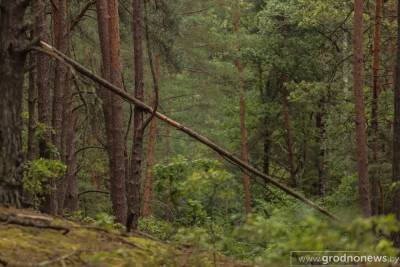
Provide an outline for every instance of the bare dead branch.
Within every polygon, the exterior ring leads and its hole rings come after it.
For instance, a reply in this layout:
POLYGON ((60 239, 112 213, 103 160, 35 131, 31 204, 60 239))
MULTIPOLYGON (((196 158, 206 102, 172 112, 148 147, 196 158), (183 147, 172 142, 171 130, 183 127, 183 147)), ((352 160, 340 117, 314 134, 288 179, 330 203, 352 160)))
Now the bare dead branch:
POLYGON ((75 27, 81 20, 86 14, 86 13, 90 8, 92 6, 96 3, 96 0, 91 0, 93 1, 88 2, 82 9, 78 15, 72 20, 70 28, 70 32, 72 32, 75 27))

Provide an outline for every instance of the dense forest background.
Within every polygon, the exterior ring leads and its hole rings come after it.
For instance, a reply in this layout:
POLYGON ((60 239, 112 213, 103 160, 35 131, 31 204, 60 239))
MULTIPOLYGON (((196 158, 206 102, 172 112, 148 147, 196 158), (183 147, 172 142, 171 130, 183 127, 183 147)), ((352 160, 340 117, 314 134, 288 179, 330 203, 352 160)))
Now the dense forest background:
POLYGON ((20 207, 27 207, 76 220, 149 233, 159 239, 225 254, 236 259, 261 264, 287 264, 291 251, 342 250, 364 251, 373 254, 397 255, 400 244, 399 228, 400 208, 400 81, 395 77, 400 76, 398 26, 398 0, 201 0, 97 0, 93 1, 63 0, 10 1, 2 0, 0 4, 0 78, 2 99, 0 103, 0 203, 20 207), (117 95, 106 85, 84 75, 59 53, 83 65, 86 69, 151 107, 150 111, 117 95), (207 138, 205 142, 163 119, 158 120, 152 108, 207 138), (207 147, 208 138, 241 160, 240 164, 207 147), (247 168, 249 163, 265 175, 258 175, 247 168))

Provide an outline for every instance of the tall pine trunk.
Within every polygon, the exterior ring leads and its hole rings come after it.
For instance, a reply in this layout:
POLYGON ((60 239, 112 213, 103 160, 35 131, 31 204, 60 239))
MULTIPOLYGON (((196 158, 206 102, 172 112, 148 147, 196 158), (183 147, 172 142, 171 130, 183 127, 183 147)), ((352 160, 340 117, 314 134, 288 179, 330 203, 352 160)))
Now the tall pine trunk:
MULTIPOLYGON (((125 135, 123 121, 123 102, 121 98, 113 94, 111 96, 112 116, 113 116, 111 133, 114 137, 114 144, 112 150, 114 160, 113 173, 113 177, 111 183, 112 200, 114 207, 114 212, 116 216, 121 223, 125 223, 126 221, 127 208, 126 189, 125 176, 126 178, 125 157, 126 146, 125 141, 125 135)), ((111 83, 121 88, 122 88, 122 65, 120 55, 120 32, 118 6, 118 0, 113 0, 108 2, 108 4, 110 19, 110 25, 109 29, 110 33, 110 52, 111 70, 110 75, 111 83)))
POLYGON ((357 156, 358 180, 360 205, 363 216, 367 217, 371 216, 370 189, 368 175, 368 156, 366 134, 365 106, 364 102, 363 81, 363 0, 355 0, 354 10, 353 55, 354 53, 353 64, 353 86, 355 101, 356 140, 357 156))
POLYGON ((23 156, 22 143, 22 119, 21 115, 22 111, 24 72, 24 68, 26 57, 26 52, 24 48, 26 41, 21 31, 24 27, 24 14, 30 1, 5 0, 1 1, 0 16, 0 91, 1 94, 0 101, 0 205, 19 207, 21 206, 23 156))
MULTIPOLYGON (((54 81, 53 101, 52 106, 52 129, 53 127, 52 142, 57 149, 59 155, 53 155, 54 158, 61 160, 64 151, 63 142, 63 130, 64 94, 66 85, 68 78, 68 68, 61 62, 57 61, 56 63, 54 81)), ((53 7, 53 36, 55 47, 65 54, 68 54, 68 43, 67 4, 67 0, 55 0, 53 7)), ((59 192, 63 190, 65 179, 65 177, 60 177, 58 183, 56 183, 56 179, 50 179, 49 184, 51 191, 45 198, 43 209, 44 212, 55 215, 59 212, 62 212, 62 201, 61 203, 59 192)))
MULTIPOLYGON (((150 123, 149 134, 147 148, 146 176, 143 198, 143 211, 142 213, 144 217, 149 217, 152 213, 151 205, 153 198, 153 178, 154 156, 154 151, 156 142, 157 132, 157 118, 153 118, 150 123)), ((160 77, 160 56, 156 54, 155 61, 155 78, 158 84, 160 77)))
MULTIPOLYGON (((381 30, 382 8, 382 0, 376 0, 375 13, 374 39, 373 54, 373 64, 372 68, 373 72, 373 85, 372 92, 371 115, 372 141, 372 164, 378 164, 379 139, 378 116, 378 100, 380 88, 379 81, 380 60, 381 42, 381 30)), ((380 186, 379 173, 375 170, 371 175, 371 207, 372 215, 377 215, 382 212, 382 208, 380 204, 381 200, 380 191, 380 186)))
MULTIPOLYGON (((397 220, 400 220, 400 188, 397 183, 400 183, 400 78, 399 80, 400 74, 400 1, 398 1, 397 14, 397 21, 398 25, 397 36, 397 47, 396 70, 396 76, 394 90, 394 114, 393 137, 393 173, 392 182, 397 185, 394 188, 393 196, 392 211, 396 216, 397 220)), ((400 231, 393 236, 394 242, 396 247, 400 247, 400 231)))
POLYGON ((290 185, 293 187, 297 187, 297 182, 295 173, 293 147, 293 136, 292 129, 290 121, 289 109, 288 94, 285 88, 283 88, 284 92, 283 99, 283 105, 284 121, 284 125, 286 133, 286 138, 287 152, 289 168, 290 178, 290 185))
MULTIPOLYGON (((103 102, 103 108, 107 140, 107 150, 109 158, 110 180, 111 198, 114 214, 118 222, 122 223, 126 223, 127 205, 126 198, 125 175, 126 170, 125 161, 125 143, 123 125, 123 121, 122 102, 120 98, 112 94, 103 88, 100 88, 98 93, 103 102)), ((118 8, 118 2, 115 0, 108 1, 102 0, 98 0, 96 4, 98 20, 99 36, 101 45, 102 59, 102 70, 104 78, 108 80, 118 87, 122 87, 122 81, 120 53, 119 19, 118 8)))
MULTIPOLYGON (((240 126, 241 154, 241 158, 247 165, 249 161, 248 142, 248 134, 246 124, 246 106, 245 93, 243 73, 244 68, 241 61, 238 57, 235 62, 239 77, 239 90, 240 126)), ((243 174, 243 179, 244 201, 244 206, 246 214, 249 214, 251 211, 251 201, 250 178, 248 173, 244 171, 243 174)), ((240 24, 240 10, 238 6, 234 11, 233 18, 233 30, 235 34, 239 34, 240 24)), ((240 50, 240 46, 236 49, 240 50)))
POLYGON ((318 152, 317 159, 316 163, 317 167, 319 181, 318 182, 318 192, 319 196, 324 197, 326 193, 326 187, 325 154, 326 154, 324 142, 326 131, 324 118, 325 112, 324 108, 325 102, 324 104, 324 99, 321 99, 319 105, 319 110, 316 115, 316 120, 317 136, 316 140, 318 145, 318 152))
MULTIPOLYGON (((36 140, 35 136, 36 122, 37 121, 36 116, 36 107, 37 93, 35 81, 36 77, 34 69, 33 68, 29 70, 28 101, 28 112, 29 116, 28 121, 28 131, 27 154, 27 160, 30 161, 34 160, 36 155, 36 144, 35 140, 36 140)), ((35 60, 35 56, 32 52, 29 56, 28 63, 29 68, 33 67, 35 60)))
MULTIPOLYGON (((51 124, 50 112, 51 110, 50 91, 49 80, 49 74, 50 60, 48 56, 43 53, 36 53, 36 81, 38 100, 38 122, 50 128, 51 124)), ((43 0, 37 0, 35 3, 34 9, 37 14, 36 19, 35 26, 35 35, 39 37, 42 41, 48 42, 49 38, 48 33, 48 26, 45 11, 45 5, 43 0)), ((39 156, 43 158, 50 158, 49 148, 49 144, 51 141, 50 131, 45 131, 40 137, 38 141, 39 145, 39 156)))
MULTIPOLYGON (((144 124, 144 111, 136 105, 134 109, 133 130, 133 141, 131 155, 129 178, 127 182, 128 186, 128 215, 127 228, 137 229, 138 220, 140 215, 141 200, 140 195, 140 189, 142 165, 143 144, 144 124)), ((142 0, 132 0, 133 16, 133 37, 134 49, 135 85, 134 96, 139 100, 144 101, 144 89, 143 66, 143 51, 142 12, 142 0)))

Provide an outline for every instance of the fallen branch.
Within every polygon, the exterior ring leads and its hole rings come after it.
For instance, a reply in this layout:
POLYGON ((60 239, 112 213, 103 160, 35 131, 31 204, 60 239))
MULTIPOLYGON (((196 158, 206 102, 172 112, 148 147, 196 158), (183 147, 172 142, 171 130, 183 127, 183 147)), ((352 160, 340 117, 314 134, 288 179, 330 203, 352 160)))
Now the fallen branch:
MULTIPOLYGON (((339 220, 337 217, 325 209, 307 198, 293 189, 283 184, 271 177, 263 173, 254 167, 244 162, 240 159, 202 135, 170 118, 159 112, 155 112, 155 116, 162 121, 179 130, 207 146, 220 155, 225 159, 235 165, 247 171, 252 174, 262 178, 269 183, 273 185, 312 208, 322 213, 335 220, 339 220)), ((49 55, 58 59, 67 64, 76 71, 101 85, 119 96, 125 100, 141 108, 146 112, 151 114, 155 111, 150 106, 128 94, 118 87, 112 84, 106 80, 98 76, 74 60, 59 51, 45 42, 41 41, 40 43, 40 47, 33 47, 33 49, 49 55)))
POLYGON ((32 227, 44 229, 49 229, 59 231, 63 231, 63 235, 65 235, 71 231, 67 228, 62 226, 53 225, 51 224, 52 220, 51 218, 43 216, 21 214, 9 213, 7 214, 0 214, 0 221, 4 223, 5 224, 13 224, 28 227, 32 227))

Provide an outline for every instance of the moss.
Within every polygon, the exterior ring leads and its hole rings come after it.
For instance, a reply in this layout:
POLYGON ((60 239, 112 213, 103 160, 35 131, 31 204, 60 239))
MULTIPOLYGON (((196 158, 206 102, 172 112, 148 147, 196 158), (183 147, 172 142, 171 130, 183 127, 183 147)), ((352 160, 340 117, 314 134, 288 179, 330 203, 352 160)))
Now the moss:
MULTIPOLYGON (((64 236, 60 231, 4 223, 0 225, 0 259, 12 265, 35 265, 44 261, 55 260, 52 264, 46 266, 81 266, 86 265, 99 267, 120 266, 144 267, 173 266, 199 266, 203 267, 214 266, 211 252, 197 252, 193 250, 178 248, 173 245, 155 241, 141 236, 127 236, 120 233, 83 225, 70 221, 56 218, 51 221, 52 224, 69 228, 70 232, 64 236), (61 259, 64 255, 65 259, 61 259)), ((31 211, 25 210, 13 210, 0 208, 0 214, 14 213, 30 215, 40 215, 31 211)), ((222 263, 217 266, 241 266, 232 263, 219 255, 218 260, 222 263)))

